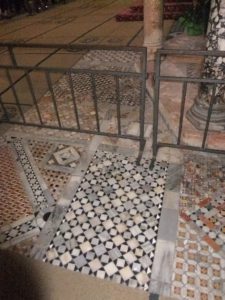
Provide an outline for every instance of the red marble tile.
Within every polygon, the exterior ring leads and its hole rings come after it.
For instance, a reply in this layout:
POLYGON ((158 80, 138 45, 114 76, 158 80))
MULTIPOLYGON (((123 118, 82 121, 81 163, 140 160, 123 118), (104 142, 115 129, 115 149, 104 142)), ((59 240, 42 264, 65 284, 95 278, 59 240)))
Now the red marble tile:
POLYGON ((203 239, 208 245, 214 249, 214 251, 218 252, 219 251, 221 247, 213 240, 209 237, 208 236, 204 236, 203 239))

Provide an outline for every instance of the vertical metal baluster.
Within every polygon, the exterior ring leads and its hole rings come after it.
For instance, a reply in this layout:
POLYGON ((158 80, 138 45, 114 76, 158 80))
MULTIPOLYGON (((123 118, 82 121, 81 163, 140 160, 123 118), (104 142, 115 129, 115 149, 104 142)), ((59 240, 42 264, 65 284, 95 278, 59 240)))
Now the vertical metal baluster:
POLYGON ((74 91, 72 78, 71 73, 72 72, 68 72, 69 79, 69 83, 71 91, 72 98, 74 110, 74 113, 76 118, 77 126, 78 130, 80 130, 80 125, 78 111, 76 101, 75 95, 74 91))
POLYGON ((53 103, 53 104, 55 111, 58 123, 59 128, 62 128, 60 119, 58 111, 58 109, 54 93, 52 85, 52 83, 49 72, 47 71, 45 71, 45 75, 47 80, 48 86, 49 89, 52 97, 53 103))
POLYGON ((187 82, 184 82, 182 86, 182 98, 181 103, 180 114, 179 127, 178 134, 177 145, 180 145, 181 136, 182 132, 183 124, 184 111, 185 105, 186 96, 187 88, 187 82))
POLYGON ((8 113, 2 100, 1 94, 0 96, 0 106, 1 106, 5 116, 6 116, 7 121, 10 122, 10 119, 8 113))
POLYGON ((32 96, 33 102, 37 111, 37 112, 39 119, 41 125, 43 125, 43 123, 40 111, 38 105, 35 93, 33 87, 32 81, 30 76, 28 72, 26 75, 27 82, 32 96))
POLYGON ((212 109, 215 101, 216 85, 214 82, 213 86, 213 90, 210 103, 209 106, 207 118, 206 123, 206 127, 205 127, 203 139, 202 143, 202 147, 204 150, 205 146, 205 145, 208 133, 209 126, 212 112, 212 109))
POLYGON ((117 122, 118 130, 118 134, 121 135, 121 112, 120 97, 120 93, 119 86, 120 88, 119 79, 117 76, 114 77, 116 81, 116 96, 117 112, 117 122))
POLYGON ((161 55, 158 51, 156 54, 155 77, 155 93, 153 107, 153 139, 152 143, 153 157, 150 166, 151 170, 154 166, 154 164, 156 159, 158 148, 158 122, 159 106, 160 86, 160 71, 161 55))
POLYGON ((92 92, 94 104, 95 113, 96 119, 97 131, 100 132, 99 114, 98 113, 98 105, 97 101, 96 88, 95 79, 93 74, 89 75, 91 76, 92 92))
POLYGON ((140 125, 139 140, 140 138, 139 145, 139 152, 137 160, 137 164, 141 164, 140 163, 143 153, 146 141, 144 136, 145 130, 145 104, 146 88, 147 68, 147 50, 145 47, 143 54, 141 64, 141 73, 139 78, 140 82, 141 89, 140 98, 140 102, 139 121, 140 125))
POLYGON ((20 104, 18 96, 13 82, 12 83, 12 79, 10 73, 8 69, 6 69, 6 72, 7 78, 9 82, 11 87, 12 87, 12 91, 15 98, 16 103, 18 108, 24 124, 26 124, 26 122, 23 111, 22 112, 21 104, 20 104))

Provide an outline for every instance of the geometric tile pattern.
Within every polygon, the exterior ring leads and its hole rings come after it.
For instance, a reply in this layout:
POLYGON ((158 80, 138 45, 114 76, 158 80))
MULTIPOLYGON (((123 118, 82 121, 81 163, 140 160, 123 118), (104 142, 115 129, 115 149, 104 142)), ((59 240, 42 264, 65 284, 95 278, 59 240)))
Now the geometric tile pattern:
POLYGON ((225 174, 225 162, 219 160, 214 158, 208 158, 205 156, 198 155, 195 159, 188 157, 186 157, 184 168, 184 175, 181 192, 180 214, 186 221, 191 223, 199 232, 203 239, 216 251, 223 250, 225 255, 225 180, 224 182, 225 174))
POLYGON ((11 147, 6 142, 0 146, 0 226, 4 226, 16 221, 21 218, 33 214, 31 203, 24 189, 24 186, 20 178, 20 174, 17 167, 15 159, 15 155, 11 147))
POLYGON ((32 140, 28 140, 28 143, 30 151, 31 152, 33 157, 36 160, 34 161, 40 162, 46 155, 51 148, 53 144, 46 141, 40 141, 32 140))
MULTIPOLYGON (((141 60, 141 54, 130 51, 117 51, 97 50, 93 50, 84 55, 81 59, 75 66, 76 69, 108 70, 112 71, 135 72, 140 72, 141 60)), ((120 100, 122 104, 131 105, 129 106, 139 105, 140 97, 140 80, 132 76, 128 77, 120 78, 119 82, 120 86, 120 100)), ((116 92, 116 82, 114 77, 109 75, 97 75, 96 73, 95 78, 97 100, 101 102, 117 103, 116 92)), ((89 74, 72 74, 72 81, 76 97, 85 96, 92 93, 93 86, 92 88, 91 78, 89 74)), ((71 93, 68 77, 64 76, 54 87, 54 92, 57 97, 65 96, 71 93)))
POLYGON ((156 163, 154 170, 149 170, 149 165, 146 160, 138 167, 133 159, 127 158, 119 154, 114 154, 98 150, 93 158, 85 175, 53 239, 48 248, 43 260, 52 264, 76 271, 130 286, 148 290, 157 237, 158 228, 162 205, 167 165, 166 163, 156 163))
POLYGON ((172 282, 171 296, 184 300, 189 299, 220 300, 224 299, 225 291, 225 259, 216 253, 214 251, 205 241, 203 241, 196 231, 180 217, 178 232, 175 258, 174 263, 172 282))
POLYGON ((72 177, 70 175, 63 172, 56 171, 44 169, 40 168, 40 171, 43 178, 48 187, 49 190, 52 196, 56 202, 59 200, 64 190, 65 186, 68 182, 70 177, 72 177))

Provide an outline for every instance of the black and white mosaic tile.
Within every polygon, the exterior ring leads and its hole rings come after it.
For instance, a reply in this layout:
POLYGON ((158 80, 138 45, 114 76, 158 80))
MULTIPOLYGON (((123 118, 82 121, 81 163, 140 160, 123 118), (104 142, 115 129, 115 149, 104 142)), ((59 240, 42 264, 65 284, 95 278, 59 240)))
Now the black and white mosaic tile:
POLYGON ((43 258, 44 261, 59 266, 103 279, 108 279, 132 287, 137 287, 148 291, 151 273, 163 200, 167 166, 164 162, 156 163, 154 170, 149 170, 149 165, 146 160, 139 166, 135 164, 135 159, 127 158, 121 155, 98 150, 93 158, 85 175, 74 197, 43 258))

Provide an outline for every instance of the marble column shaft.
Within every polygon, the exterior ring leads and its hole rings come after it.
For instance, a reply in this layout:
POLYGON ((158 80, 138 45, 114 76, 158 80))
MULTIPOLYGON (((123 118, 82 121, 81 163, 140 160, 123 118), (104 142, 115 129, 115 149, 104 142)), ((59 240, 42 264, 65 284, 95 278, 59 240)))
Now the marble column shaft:
POLYGON ((144 0, 144 46, 146 46, 148 50, 148 60, 154 60, 155 56, 155 52, 162 46, 163 28, 163 1, 161 0, 144 0))
MULTIPOLYGON (((208 24, 207 41, 207 50, 211 51, 216 50, 225 51, 225 0, 212 0, 211 3, 210 16, 208 24)), ((205 124, 208 114, 208 109, 210 101, 211 101, 214 88, 212 84, 202 83, 199 89, 199 93, 196 99, 194 104, 188 112, 187 117, 196 127, 200 129, 204 129, 205 124)), ((215 91, 215 96, 213 110, 211 117, 211 129, 220 130, 225 128, 225 84, 217 84, 215 91)), ((225 57, 220 57, 210 56, 205 58, 202 75, 203 78, 221 79, 225 79, 225 57)))

